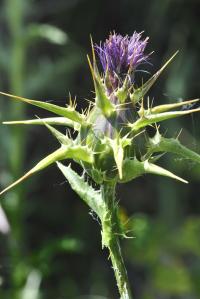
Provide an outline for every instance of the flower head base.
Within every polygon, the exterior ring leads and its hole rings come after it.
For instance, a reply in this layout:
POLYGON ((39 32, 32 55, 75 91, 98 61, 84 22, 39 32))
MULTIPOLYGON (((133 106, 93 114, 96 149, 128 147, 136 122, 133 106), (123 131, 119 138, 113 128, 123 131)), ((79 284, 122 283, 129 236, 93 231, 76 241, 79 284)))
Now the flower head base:
POLYGON ((121 79, 127 75, 128 72, 131 75, 138 66, 139 65, 147 60, 148 55, 143 54, 147 44, 148 38, 144 39, 141 39, 142 33, 136 33, 135 31, 131 37, 127 35, 123 37, 122 35, 114 33, 115 34, 110 34, 109 38, 104 43, 99 46, 96 46, 96 50, 99 56, 103 69, 104 73, 108 72, 112 86, 116 88, 120 82, 121 79))

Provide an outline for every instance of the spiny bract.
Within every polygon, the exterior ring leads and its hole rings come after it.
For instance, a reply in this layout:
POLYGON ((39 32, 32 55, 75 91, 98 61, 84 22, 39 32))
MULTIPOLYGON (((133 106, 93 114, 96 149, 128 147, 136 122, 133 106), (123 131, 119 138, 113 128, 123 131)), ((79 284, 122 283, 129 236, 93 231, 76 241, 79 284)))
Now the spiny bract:
MULTIPOLYGON (((142 40, 142 33, 135 33, 131 36, 122 36, 115 33, 111 34, 104 44, 92 46, 92 61, 88 58, 90 68, 94 82, 95 94, 95 101, 91 101, 91 105, 85 113, 76 112, 76 103, 70 100, 70 104, 65 107, 61 107, 50 103, 28 99, 1 92, 2 95, 45 109, 56 114, 58 116, 43 119, 3 122, 7 124, 30 124, 45 125, 60 143, 60 147, 41 161, 21 178, 2 191, 1 194, 17 184, 29 176, 53 163, 61 160, 72 159, 81 165, 85 171, 96 183, 101 184, 106 181, 112 181, 122 183, 146 173, 151 173, 166 176, 186 182, 181 178, 155 164, 162 153, 171 152, 200 163, 200 156, 192 151, 181 145, 177 139, 168 139, 161 136, 156 123, 169 119, 195 112, 200 111, 200 108, 188 110, 173 110, 185 105, 195 103, 197 99, 152 107, 143 103, 149 100, 146 94, 169 63, 175 57, 176 53, 146 82, 138 88, 135 83, 135 71, 138 65, 146 63, 150 55, 144 53, 148 38, 142 40), (73 141, 68 134, 64 134, 53 127, 58 125, 68 127, 78 132, 77 136, 73 141), (147 126, 155 128, 155 135, 150 138, 146 131, 147 126), (102 66, 103 74, 98 70, 95 53, 99 56, 102 66), (142 151, 137 145, 139 140, 141 145, 141 138, 143 147, 142 151)), ((70 182, 73 188, 74 180, 81 180, 84 187, 83 177, 79 177, 71 168, 58 163, 60 169, 68 179, 73 178, 70 182)), ((89 205, 98 213, 98 208, 92 200, 89 205)), ((93 198, 98 197, 94 190, 93 198)))

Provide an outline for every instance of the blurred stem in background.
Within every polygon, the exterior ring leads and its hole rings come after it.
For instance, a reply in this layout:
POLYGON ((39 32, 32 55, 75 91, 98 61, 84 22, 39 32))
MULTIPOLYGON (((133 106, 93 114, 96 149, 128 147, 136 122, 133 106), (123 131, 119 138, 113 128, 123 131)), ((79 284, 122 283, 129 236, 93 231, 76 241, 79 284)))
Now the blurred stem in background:
MULTIPOLYGON (((10 90, 15 94, 19 95, 23 93, 24 79, 24 72, 26 60, 26 45, 24 35, 24 27, 25 1, 27 6, 27 1, 23 0, 7 0, 6 3, 7 20, 9 29, 10 37, 10 61, 11 59, 9 77, 10 90)), ((21 128, 15 127, 13 129, 12 143, 13 141, 12 154, 10 156, 11 172, 14 173, 14 176, 18 176, 21 171, 22 166, 21 159, 23 159, 23 150, 25 142, 24 143, 25 138, 23 137, 24 132, 21 128)), ((11 101, 10 104, 10 114, 13 119, 20 118, 24 117, 25 111, 24 105, 11 101)))
MULTIPOLYGON (((25 25, 24 27, 25 11, 25 6, 27 6, 29 1, 25 0, 5 0, 7 22, 9 31, 10 41, 10 57, 9 80, 9 90, 13 93, 19 95, 23 95, 24 87, 24 73, 26 61, 26 54, 27 50, 24 35, 25 25)), ((20 264, 23 260, 23 215, 23 206, 25 189, 20 186, 13 192, 9 195, 11 203, 9 206, 9 218, 11 222, 11 233, 9 239, 9 245, 11 261, 11 268, 10 275, 12 287, 10 289, 11 293, 9 298, 18 298, 17 291, 21 284, 19 280, 19 270, 20 264)), ((10 160, 9 163, 10 172, 16 179, 23 170, 23 166, 25 143, 26 138, 24 128, 12 127, 10 141, 11 143, 9 156, 10 160)), ((16 103, 12 100, 9 104, 9 116, 14 119, 20 119, 24 118, 25 110, 25 106, 20 103, 16 103)))

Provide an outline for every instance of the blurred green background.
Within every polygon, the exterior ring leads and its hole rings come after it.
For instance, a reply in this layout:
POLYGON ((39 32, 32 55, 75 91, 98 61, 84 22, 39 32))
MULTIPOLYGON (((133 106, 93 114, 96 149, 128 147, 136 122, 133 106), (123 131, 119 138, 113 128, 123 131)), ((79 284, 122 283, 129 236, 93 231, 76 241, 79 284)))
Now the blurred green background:
MULTIPOLYGON (((109 0, 1 0, 0 5, 0 90, 35 99, 41 99, 64 105, 68 99, 69 92, 77 97, 79 109, 86 107, 87 103, 86 99, 91 99, 93 87, 86 56, 90 51, 90 33, 96 43, 105 39, 112 30, 122 34, 131 34, 135 31, 145 31, 144 36, 150 36, 148 51, 156 51, 151 57, 152 66, 147 68, 152 74, 179 48, 180 53, 153 88, 151 95, 156 103, 200 97, 200 43, 199 0, 109 0)), ((8 193, 1 198, 0 221, 0 298, 5 299, 117 299, 118 295, 113 274, 107 252, 101 250, 100 225, 93 215, 89 215, 89 210, 73 192, 56 167, 52 166, 8 193), (5 213, 10 225, 10 230, 6 221, 5 213)), ((124 241, 122 245, 131 285, 136 299, 200 299, 200 166, 174 156, 165 156, 160 163, 191 182, 188 186, 164 177, 146 176, 127 184, 118 186, 118 195, 121 206, 121 216, 134 238, 124 241)), ((57 145, 46 129, 41 127, 12 127, 0 125, 0 184, 1 190, 31 167, 40 159, 55 149, 57 145)), ((200 154, 200 116, 197 114, 163 123, 161 130, 168 136, 176 136, 183 127, 180 140, 186 145, 200 154)), ((10 100, 1 96, 0 103, 0 121, 47 116, 45 112, 10 100)))

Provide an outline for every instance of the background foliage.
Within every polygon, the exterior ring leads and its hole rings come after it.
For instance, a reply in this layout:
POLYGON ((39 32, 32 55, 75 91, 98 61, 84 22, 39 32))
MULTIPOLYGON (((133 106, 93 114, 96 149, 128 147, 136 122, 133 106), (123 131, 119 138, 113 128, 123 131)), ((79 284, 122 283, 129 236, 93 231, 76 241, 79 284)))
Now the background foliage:
MULTIPOLYGON (((172 54, 179 48, 181 52, 152 90, 155 103, 199 97, 200 93, 199 83, 200 71, 199 67, 200 61, 199 53, 200 47, 198 10, 199 0, 142 0, 138 1, 130 0, 107 1, 103 0, 47 0, 5 0, 0 2, 0 89, 27 97, 46 100, 64 105, 68 99, 68 94, 76 95, 80 109, 87 106, 85 99, 92 97, 93 86, 85 55, 90 52, 89 34, 92 34, 95 43, 104 40, 112 30, 124 34, 145 30, 144 35, 150 36, 149 51, 156 50, 151 59, 152 65, 147 69, 153 73, 172 54)), ((100 227, 97 220, 88 215, 88 210, 72 191, 55 166, 32 178, 21 186, 16 188, 1 199, 0 226, 0 299, 77 299, 118 298, 112 270, 107 259, 107 252, 101 252, 100 227), (3 217, 3 210, 6 214, 10 225, 10 233, 3 217)), ((118 193, 121 205, 121 218, 135 238, 123 242, 123 248, 131 283, 136 299, 195 299, 200 297, 200 211, 199 190, 200 170, 197 165, 179 158, 170 159, 166 156, 161 160, 167 167, 190 181, 188 186, 169 179, 150 176, 140 178, 131 183, 119 186, 118 193)), ((36 127, 16 127, 0 126, 0 181, 1 189, 18 177, 40 159, 55 148, 54 140, 44 128, 36 127)), ((176 136, 183 127, 180 138, 184 144, 200 153, 200 117, 196 114, 163 124, 163 133, 176 136)), ((44 112, 0 97, 0 121, 15 119, 31 118, 37 115, 41 117, 46 116, 44 112)))

